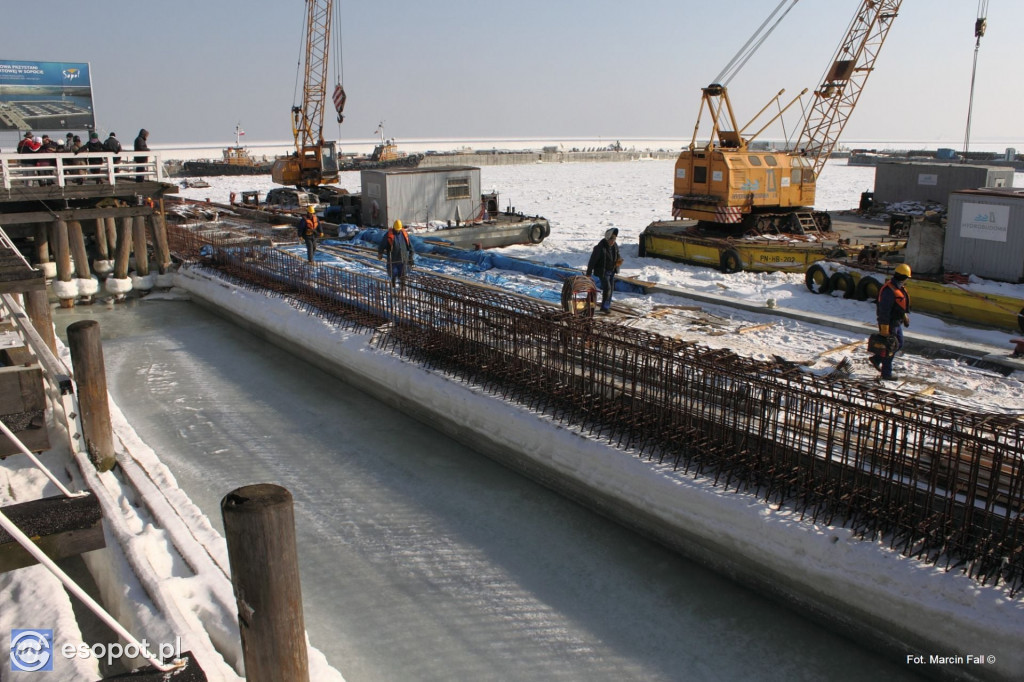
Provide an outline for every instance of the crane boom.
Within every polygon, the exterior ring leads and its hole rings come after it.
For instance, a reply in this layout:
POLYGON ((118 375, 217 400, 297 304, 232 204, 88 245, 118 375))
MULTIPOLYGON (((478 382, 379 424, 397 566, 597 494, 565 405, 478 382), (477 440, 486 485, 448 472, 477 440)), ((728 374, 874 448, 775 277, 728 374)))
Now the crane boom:
POLYGON ((875 61, 901 5, 902 0, 863 0, 861 5, 822 80, 822 84, 815 93, 797 146, 811 162, 815 176, 819 174, 832 152, 858 100, 866 81, 873 70, 875 61))
MULTIPOLYGON (((292 107, 292 126, 295 145, 295 154, 275 162, 272 171, 273 182, 303 187, 313 187, 338 181, 338 161, 334 142, 325 142, 323 138, 323 121, 327 90, 328 62, 333 5, 333 0, 306 0, 306 9, 304 77, 301 104, 292 107)), ((335 104, 341 121, 340 113, 344 103, 344 92, 339 84, 335 93, 335 104)))

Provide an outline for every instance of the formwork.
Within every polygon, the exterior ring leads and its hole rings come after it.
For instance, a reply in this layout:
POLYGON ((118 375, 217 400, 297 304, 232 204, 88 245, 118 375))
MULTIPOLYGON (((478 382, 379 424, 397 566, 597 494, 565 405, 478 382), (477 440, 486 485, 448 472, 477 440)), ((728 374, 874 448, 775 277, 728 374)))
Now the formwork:
POLYGON ((757 360, 593 318, 573 315, 536 301, 425 274, 414 275, 399 294, 383 279, 330 267, 314 266, 262 244, 219 243, 197 232, 177 227, 169 229, 173 252, 198 267, 211 268, 245 288, 287 298, 310 313, 342 327, 373 329, 375 344, 608 442, 630 455, 666 464, 727 489, 753 493, 768 503, 789 506, 804 520, 844 525, 868 537, 882 536, 903 555, 960 569, 981 583, 1005 583, 1013 595, 1024 585, 1024 424, 1019 415, 977 412, 842 377, 809 375, 786 363, 757 360))

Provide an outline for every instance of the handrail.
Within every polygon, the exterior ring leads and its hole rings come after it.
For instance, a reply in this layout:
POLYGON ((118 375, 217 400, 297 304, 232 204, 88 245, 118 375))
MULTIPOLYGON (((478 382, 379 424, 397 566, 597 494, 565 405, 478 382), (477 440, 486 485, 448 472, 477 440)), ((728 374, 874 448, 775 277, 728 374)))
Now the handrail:
MULTIPOLYGON (((9 311, 28 347, 43 366, 46 383, 51 389, 51 399, 61 405, 72 453, 80 453, 85 446, 77 398, 72 390, 71 373, 63 362, 55 356, 32 325, 26 313, 10 294, 4 294, 0 297, 9 311)), ((98 617, 127 642, 136 646, 141 653, 149 651, 99 604, 94 600, 65 573, 27 536, 0 510, 0 526, 32 556, 58 578, 68 591, 75 595, 98 617)), ((32 452, 28 450, 1 420, 0 428, 62 492, 66 497, 80 497, 91 494, 87 491, 71 492, 53 476, 32 452)), ((162 672, 167 672, 181 668, 187 662, 183 659, 178 659, 169 664, 143 654, 151 665, 162 672)), ((88 455, 77 457, 80 466, 88 466, 88 455)))
POLYGON ((164 168, 160 153, 127 151, 122 152, 40 153, 25 154, 11 153, 0 153, 0 187, 9 190, 23 187, 53 185, 61 188, 86 183, 103 182, 113 185, 120 183, 133 183, 140 179, 158 182, 164 182, 164 168))

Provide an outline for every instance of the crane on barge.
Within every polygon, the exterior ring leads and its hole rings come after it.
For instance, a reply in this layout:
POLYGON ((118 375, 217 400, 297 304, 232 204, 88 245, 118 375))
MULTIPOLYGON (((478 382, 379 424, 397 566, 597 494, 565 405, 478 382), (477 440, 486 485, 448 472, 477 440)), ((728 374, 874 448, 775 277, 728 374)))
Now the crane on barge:
MULTIPOLYGON (((742 67, 774 26, 758 39, 756 33, 718 78, 704 90, 691 145, 680 154, 675 165, 673 204, 673 217, 699 220, 701 225, 724 236, 778 232, 802 234, 812 231, 828 232, 832 223, 827 213, 814 211, 815 184, 855 106, 903 0, 863 0, 813 97, 797 146, 787 151, 761 151, 751 148, 756 138, 798 100, 791 101, 757 131, 749 135, 745 132, 785 91, 780 91, 748 124, 739 127, 730 101, 724 76, 735 67, 742 67), (712 119, 711 141, 699 149, 696 138, 705 106, 712 119), (751 52, 742 55, 753 44, 751 52)), ((783 0, 757 32, 761 33, 788 0, 783 0)), ((799 0, 790 0, 790 10, 799 0)))
MULTIPOLYGON (((295 152, 290 156, 277 160, 272 168, 272 178, 275 183, 313 189, 339 180, 339 166, 336 141, 324 141, 323 123, 326 100, 329 52, 333 10, 333 0, 306 0, 306 19, 304 31, 305 52, 303 85, 301 103, 292 107, 292 124, 295 152)), ((334 89, 332 99, 339 125, 343 120, 343 112, 346 96, 340 78, 334 89)), ((340 65, 336 72, 340 74, 340 65)))

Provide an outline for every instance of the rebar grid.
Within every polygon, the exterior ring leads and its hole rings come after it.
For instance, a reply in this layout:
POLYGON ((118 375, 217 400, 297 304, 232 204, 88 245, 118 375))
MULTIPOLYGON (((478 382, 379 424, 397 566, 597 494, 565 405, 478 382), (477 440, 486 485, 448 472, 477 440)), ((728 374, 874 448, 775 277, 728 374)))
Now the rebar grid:
POLYGON ((375 329, 374 343, 500 397, 545 414, 623 449, 732 490, 751 492, 769 504, 792 507, 802 519, 847 525, 863 537, 885 538, 893 550, 921 560, 960 569, 983 584, 1005 582, 1012 597, 1024 586, 1024 422, 1018 415, 976 413, 837 377, 821 377, 622 325, 564 313, 545 304, 433 275, 414 274, 403 289, 393 291, 386 279, 308 263, 264 245, 226 243, 169 226, 180 255, 221 271, 245 287, 293 299, 311 313, 340 325, 375 329))

